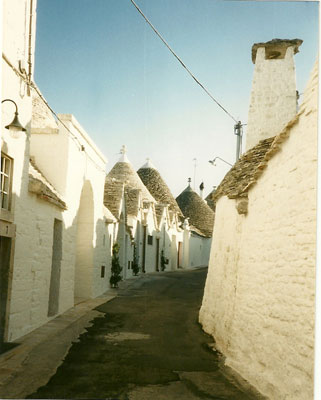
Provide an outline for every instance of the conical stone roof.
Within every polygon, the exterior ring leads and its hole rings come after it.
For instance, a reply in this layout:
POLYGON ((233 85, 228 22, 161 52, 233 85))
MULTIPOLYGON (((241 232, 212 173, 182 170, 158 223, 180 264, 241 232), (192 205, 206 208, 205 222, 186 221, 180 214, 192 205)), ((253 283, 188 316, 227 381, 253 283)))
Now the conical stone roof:
POLYGON ((155 200, 141 180, 140 178, 129 161, 126 155, 126 151, 124 147, 123 147, 121 156, 120 160, 116 163, 107 176, 107 180, 113 179, 123 183, 130 188, 137 189, 141 190, 142 196, 142 201, 155 202, 155 200))
POLYGON ((158 171, 155 168, 149 159, 137 172, 139 176, 142 181, 154 198, 159 204, 166 205, 168 204, 171 211, 176 212, 179 216, 183 216, 177 203, 170 190, 158 171))
POLYGON ((253 147, 243 154, 240 158, 227 173, 218 187, 207 196, 206 201, 214 206, 221 196, 227 196, 228 198, 247 197, 247 192, 252 183, 255 182, 260 171, 262 171, 267 161, 266 159, 267 155, 272 149, 275 137, 271 137, 260 141, 257 145, 253 147))
POLYGON ((182 212, 186 218, 189 218, 189 224, 194 227, 199 231, 206 237, 211 237, 212 235, 214 223, 214 212, 200 196, 189 186, 176 198, 176 200, 182 212))

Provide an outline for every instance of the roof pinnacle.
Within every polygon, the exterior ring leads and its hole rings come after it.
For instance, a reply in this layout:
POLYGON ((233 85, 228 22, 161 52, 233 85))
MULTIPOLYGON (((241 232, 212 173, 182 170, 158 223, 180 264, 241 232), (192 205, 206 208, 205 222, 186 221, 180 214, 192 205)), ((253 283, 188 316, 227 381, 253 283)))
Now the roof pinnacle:
POLYGON ((146 163, 140 168, 149 168, 156 169, 152 163, 150 159, 151 158, 146 158, 146 163))
POLYGON ((121 156, 119 160, 119 162, 122 162, 129 163, 129 160, 126 154, 127 153, 127 149, 125 145, 123 145, 120 151, 121 156))

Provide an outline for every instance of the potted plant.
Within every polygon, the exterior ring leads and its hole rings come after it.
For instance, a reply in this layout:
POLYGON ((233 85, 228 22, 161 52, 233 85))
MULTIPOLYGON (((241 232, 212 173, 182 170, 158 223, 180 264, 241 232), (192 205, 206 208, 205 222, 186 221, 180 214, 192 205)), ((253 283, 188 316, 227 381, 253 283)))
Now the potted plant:
POLYGON ((164 250, 162 250, 161 253, 161 269, 163 272, 166 268, 166 264, 167 265, 169 261, 164 255, 164 250))
POLYGON ((134 243, 133 254, 132 270, 135 276, 137 276, 139 272, 139 266, 138 261, 137 248, 135 244, 134 243))
POLYGON ((112 262, 111 271, 110 284, 112 288, 118 288, 118 282, 122 279, 121 275, 122 267, 120 266, 119 257, 119 247, 118 243, 113 244, 112 255, 112 262))

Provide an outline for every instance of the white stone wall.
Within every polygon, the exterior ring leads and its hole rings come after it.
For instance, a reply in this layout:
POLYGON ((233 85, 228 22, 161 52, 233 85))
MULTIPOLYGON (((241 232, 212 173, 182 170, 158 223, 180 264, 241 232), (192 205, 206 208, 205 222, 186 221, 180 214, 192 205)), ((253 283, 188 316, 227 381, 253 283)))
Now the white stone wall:
MULTIPOLYGON (((62 210, 51 204, 43 200, 39 200, 36 195, 29 194, 23 198, 25 207, 23 217, 20 217, 17 223, 14 264, 10 307, 8 341, 16 339, 41 325, 50 319, 48 313, 50 279, 52 258, 53 234, 54 219, 62 220, 62 210)), ((61 279, 62 285, 60 294, 71 286, 70 280, 65 280, 65 276, 64 271, 69 268, 70 262, 69 254, 65 250, 61 263, 61 279)), ((70 239, 69 231, 63 232, 63 240, 67 245, 70 239)), ((69 308, 73 305, 72 301, 69 305, 69 308)))
POLYGON ((246 150, 250 149, 261 140, 274 136, 279 133, 282 128, 296 115, 296 86, 295 69, 293 53, 293 47, 288 47, 284 59, 265 59, 265 47, 260 47, 257 51, 254 72, 251 95, 248 118, 246 138, 246 150))
POLYGON ((236 202, 225 197, 219 199, 216 206, 216 215, 209 269, 200 316, 200 321, 206 331, 214 336, 218 348, 226 357, 226 363, 237 371, 262 393, 272 399, 311 400, 313 395, 314 301, 315 279, 316 213, 317 135, 317 70, 315 69, 301 108, 302 113, 296 124, 290 129, 289 138, 285 140, 280 149, 270 160, 262 175, 249 192, 249 206, 247 215, 239 215, 235 209, 236 202))
MULTIPOLYGON (((35 158, 35 162, 44 173, 48 179, 64 197, 68 208, 64 215, 65 226, 73 231, 75 247, 70 250, 74 259, 68 273, 68 279, 75 278, 75 296, 89 298, 98 296, 108 289, 109 285, 107 278, 101 278, 101 266, 108 263, 109 252, 103 244, 103 236, 109 234, 104 222, 103 209, 103 192, 104 188, 106 159, 104 157, 75 118, 69 114, 58 115, 70 132, 59 122, 59 133, 49 133, 41 132, 33 133, 31 139, 31 155, 35 158)), ((66 303, 70 304, 70 299, 73 295, 74 290, 65 291, 66 303)))
POLYGON ((191 268, 199 266, 207 266, 209 261, 210 252, 211 244, 211 238, 205 238, 197 236, 192 233, 190 237, 189 256, 189 267, 191 268))
MULTIPOLYGON (((28 94, 28 88, 23 77, 19 76, 3 58, 2 63, 2 73, 1 98, 14 100, 18 106, 19 118, 22 125, 27 129, 27 133, 22 133, 19 139, 12 138, 8 130, 3 127, 13 120, 15 107, 11 102, 2 103, 1 134, 0 132, 1 151, 13 159, 12 192, 12 201, 10 213, 0 212, 0 224, 7 220, 16 226, 16 237, 12 239, 15 250, 11 264, 11 276, 9 284, 9 312, 5 340, 12 340, 31 329, 31 326, 39 324, 38 317, 30 311, 26 313, 26 304, 34 304, 35 308, 39 308, 38 294, 34 289, 34 282, 39 276, 36 272, 39 265, 33 264, 31 258, 28 244, 32 237, 28 227, 32 221, 37 232, 32 231, 39 239, 39 231, 36 225, 35 215, 29 209, 28 179, 29 159, 29 142, 32 99, 28 94)), ((19 70, 19 60, 27 68, 28 55, 29 15, 30 0, 3 0, 2 5, 2 31, 3 35, 2 48, 3 54, 15 69, 19 70)), ((33 51, 35 38, 36 1, 33 1, 33 22, 32 39, 33 51)), ((34 64, 34 50, 30 61, 34 64)), ((39 254, 40 259, 44 254, 39 254)))

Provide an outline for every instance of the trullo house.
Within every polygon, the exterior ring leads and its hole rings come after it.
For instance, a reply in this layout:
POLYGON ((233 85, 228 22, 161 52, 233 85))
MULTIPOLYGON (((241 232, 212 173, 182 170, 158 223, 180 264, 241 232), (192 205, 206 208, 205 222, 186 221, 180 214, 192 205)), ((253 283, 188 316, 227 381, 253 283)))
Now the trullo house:
POLYGON ((183 227, 184 229, 184 247, 182 259, 182 266, 185 268, 208 265, 212 236, 214 220, 214 212, 200 196, 193 190, 189 184, 176 199, 177 202, 185 218, 183 227))
POLYGON ((199 319, 205 331, 213 336, 218 350, 224 354, 226 363, 264 395, 271 399, 311 400, 313 396, 314 320, 316 228, 317 135, 318 65, 315 66, 304 94, 303 101, 297 113, 294 61, 293 57, 302 41, 297 40, 277 40, 253 45, 252 55, 255 66, 249 113, 246 152, 227 174, 215 192, 213 199, 216 205, 215 222, 208 274, 199 319))
POLYGON ((157 218, 157 228, 158 232, 156 240, 158 250, 156 256, 158 270, 164 268, 168 270, 174 270, 178 268, 183 245, 183 230, 180 226, 183 219, 183 215, 177 203, 170 190, 158 171, 148 158, 147 161, 137 172, 145 186, 146 186, 156 201, 155 209, 157 218), (166 265, 160 265, 161 257, 166 265))
POLYGON ((157 256, 158 243, 156 235, 157 231, 157 220, 155 207, 156 201, 145 186, 131 164, 127 156, 125 146, 122 147, 120 160, 113 167, 107 175, 105 180, 104 203, 111 211, 120 224, 116 240, 120 247, 120 262, 123 269, 123 279, 133 276, 132 264, 134 260, 134 252, 136 256, 141 273, 142 272, 152 272, 157 270, 157 264, 156 260, 157 256))

